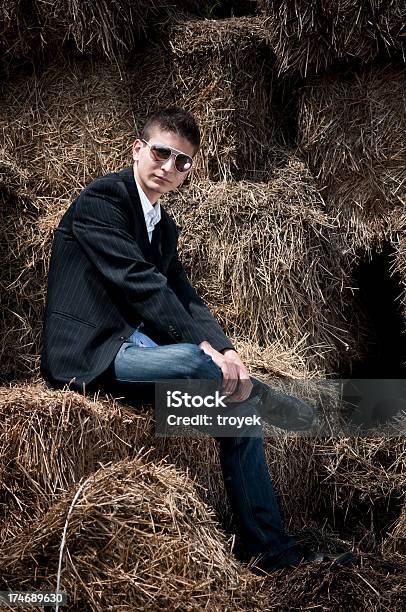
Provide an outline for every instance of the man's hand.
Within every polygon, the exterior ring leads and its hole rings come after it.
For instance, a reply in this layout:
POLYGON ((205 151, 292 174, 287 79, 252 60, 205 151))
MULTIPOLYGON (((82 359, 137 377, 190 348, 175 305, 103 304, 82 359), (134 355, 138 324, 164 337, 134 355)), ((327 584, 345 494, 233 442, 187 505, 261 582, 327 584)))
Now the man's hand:
POLYGON ((205 353, 209 355, 222 371, 223 379, 222 391, 228 396, 227 402, 238 402, 245 401, 249 396, 253 386, 247 369, 234 349, 225 349, 224 354, 217 351, 205 340, 199 346, 205 353))

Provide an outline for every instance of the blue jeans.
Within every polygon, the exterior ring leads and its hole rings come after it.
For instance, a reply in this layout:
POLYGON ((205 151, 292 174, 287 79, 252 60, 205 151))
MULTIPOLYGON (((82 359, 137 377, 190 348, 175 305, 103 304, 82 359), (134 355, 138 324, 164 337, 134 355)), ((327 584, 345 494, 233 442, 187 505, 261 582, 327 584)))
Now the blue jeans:
MULTIPOLYGON (((223 437, 215 438, 219 444, 221 467, 226 490, 234 517, 238 526, 246 553, 251 557, 265 552, 275 558, 275 568, 284 566, 283 559, 296 558, 293 548, 296 544, 295 540, 285 532, 274 489, 271 481, 265 456, 262 435, 258 437, 223 437)), ((159 346, 148 339, 144 345, 132 336, 121 347, 114 361, 112 371, 112 381, 117 391, 129 399, 139 396, 140 385, 162 379, 222 379, 221 370, 207 354, 196 345, 183 343, 159 346)), ((265 384, 252 377, 253 387, 248 403, 265 384)))

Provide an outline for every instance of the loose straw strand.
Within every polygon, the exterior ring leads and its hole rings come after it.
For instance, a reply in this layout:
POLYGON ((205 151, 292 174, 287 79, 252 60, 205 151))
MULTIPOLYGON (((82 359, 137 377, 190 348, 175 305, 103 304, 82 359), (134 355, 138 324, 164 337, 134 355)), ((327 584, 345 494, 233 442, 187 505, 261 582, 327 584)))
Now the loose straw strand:
MULTIPOLYGON (((92 477, 92 475, 81 485, 80 485, 72 501, 68 511, 64 527, 61 543, 59 555, 56 592, 59 593, 60 587, 61 570, 63 553, 64 545, 65 547, 67 529, 69 520, 69 518, 78 498, 84 488, 89 482, 92 477)), ((55 612, 59 612, 59 602, 56 602, 55 612)))

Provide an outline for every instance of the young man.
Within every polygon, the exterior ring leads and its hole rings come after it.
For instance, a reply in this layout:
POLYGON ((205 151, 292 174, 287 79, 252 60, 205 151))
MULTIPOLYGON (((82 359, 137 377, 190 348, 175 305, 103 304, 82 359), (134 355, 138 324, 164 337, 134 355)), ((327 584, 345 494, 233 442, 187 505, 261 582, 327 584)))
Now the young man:
MULTIPOLYGON (((184 110, 173 108, 151 114, 133 148, 133 166, 97 179, 87 186, 67 210, 55 232, 50 263, 41 370, 44 377, 56 388, 68 384, 79 391, 96 389, 100 383, 124 388, 128 397, 138 395, 140 381, 157 381, 161 379, 216 379, 233 402, 240 405, 255 396, 275 398, 273 390, 250 376, 245 365, 207 307, 189 283, 177 253, 177 230, 175 224, 159 203, 160 196, 179 187, 188 175, 200 145, 199 129, 193 117, 184 110)), ((296 543, 284 530, 273 488, 268 471, 261 437, 219 437, 221 463, 226 489, 249 556, 261 556, 257 566, 270 571, 299 563, 300 555, 296 543)), ((278 395, 278 402, 270 402, 270 420, 287 429, 307 429, 312 422, 313 412, 306 404, 288 396, 278 395)), ((315 558, 314 553, 308 553, 307 558, 315 558)))

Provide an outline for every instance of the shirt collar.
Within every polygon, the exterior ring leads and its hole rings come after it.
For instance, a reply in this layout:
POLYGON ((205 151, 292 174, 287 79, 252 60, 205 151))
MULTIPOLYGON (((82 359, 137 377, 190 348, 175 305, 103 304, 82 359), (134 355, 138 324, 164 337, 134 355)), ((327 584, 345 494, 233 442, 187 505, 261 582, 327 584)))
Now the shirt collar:
POLYGON ((138 190, 142 207, 144 213, 144 217, 149 220, 148 221, 154 225, 160 221, 161 217, 161 209, 159 199, 153 206, 142 189, 134 175, 135 180, 138 190))

